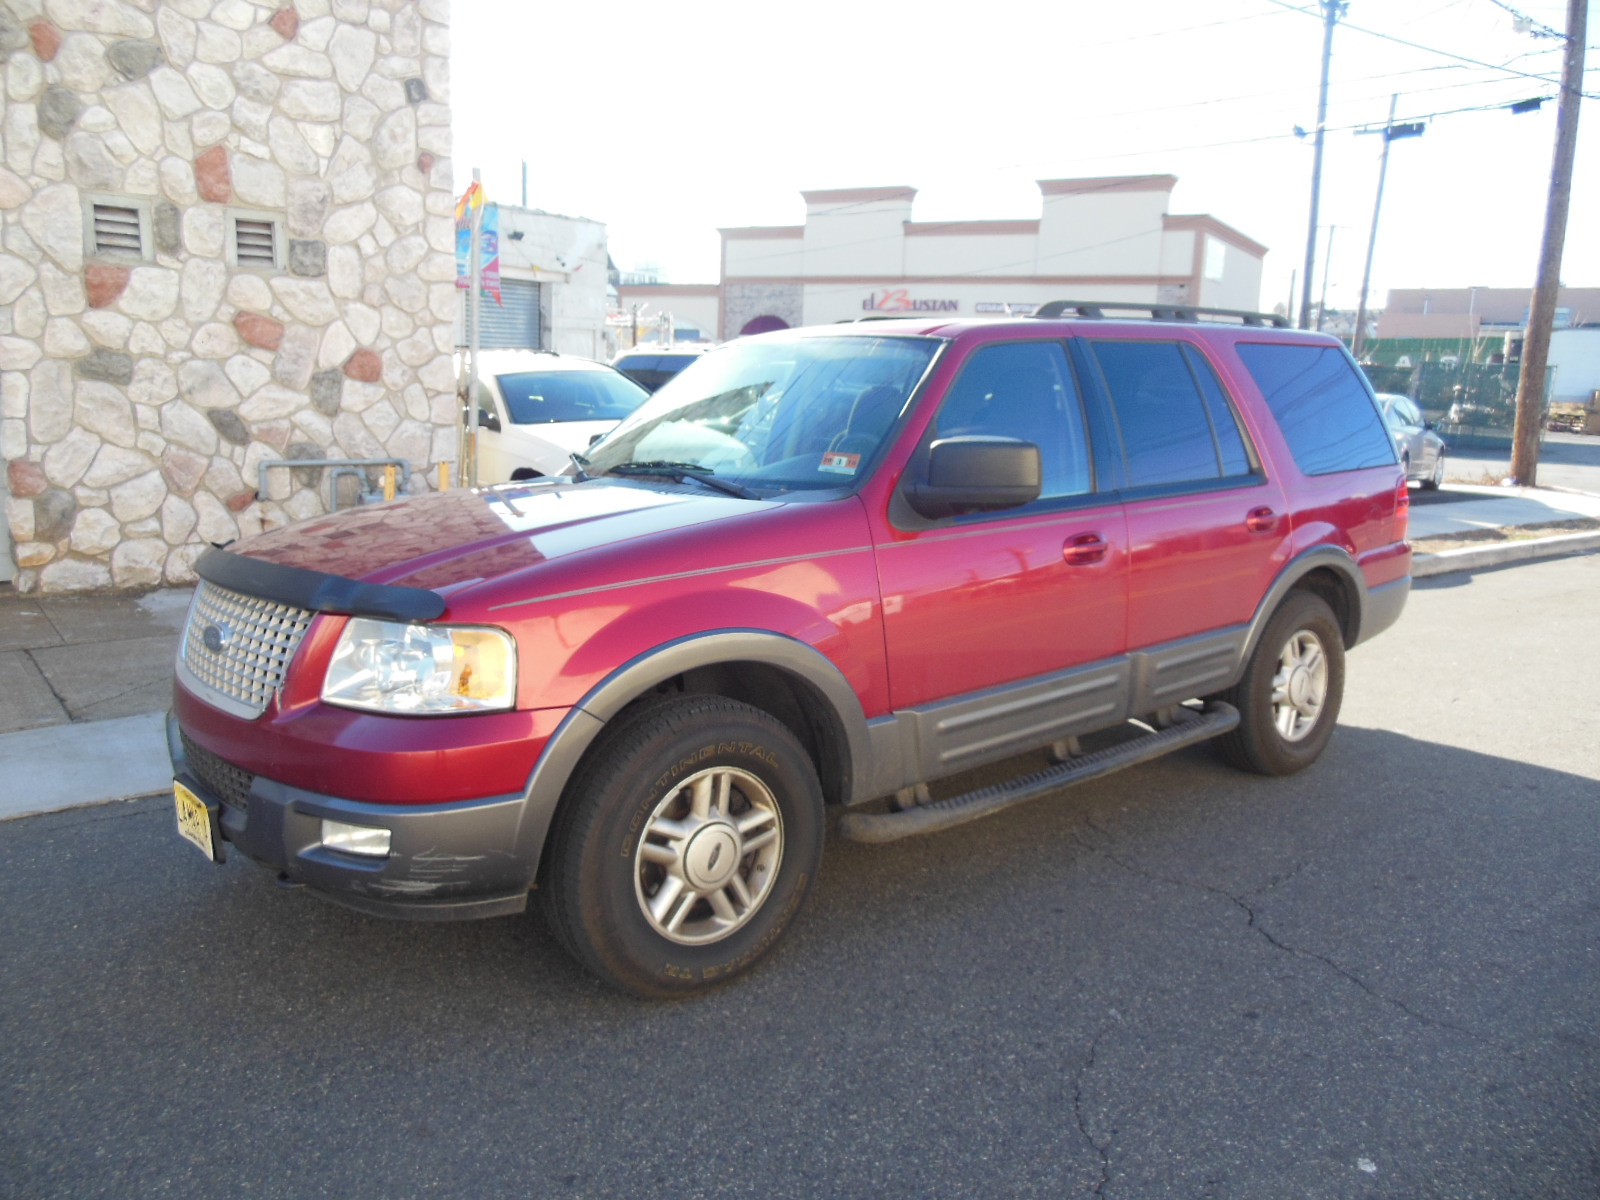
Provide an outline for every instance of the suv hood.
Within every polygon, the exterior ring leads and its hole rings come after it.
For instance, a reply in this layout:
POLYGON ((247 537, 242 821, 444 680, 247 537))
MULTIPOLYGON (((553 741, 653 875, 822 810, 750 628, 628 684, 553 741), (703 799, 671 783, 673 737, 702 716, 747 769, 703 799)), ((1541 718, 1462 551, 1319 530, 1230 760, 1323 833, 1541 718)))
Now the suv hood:
POLYGON ((751 512, 770 503, 602 478, 581 483, 548 481, 436 493, 351 510, 273 531, 229 546, 230 553, 371 583, 421 587, 444 593, 580 551, 612 545, 666 530, 684 528, 751 512))

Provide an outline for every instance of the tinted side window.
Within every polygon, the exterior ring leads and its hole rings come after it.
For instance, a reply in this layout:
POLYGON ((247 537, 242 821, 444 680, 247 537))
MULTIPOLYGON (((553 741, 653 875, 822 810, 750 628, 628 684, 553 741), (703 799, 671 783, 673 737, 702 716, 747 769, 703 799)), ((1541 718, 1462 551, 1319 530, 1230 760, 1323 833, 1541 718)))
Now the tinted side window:
POLYGON ((1396 463, 1395 450, 1376 409, 1353 364, 1340 349, 1322 346, 1242 343, 1237 346, 1238 353, 1263 394, 1302 473, 1317 475, 1396 463))
POLYGON ((1039 445, 1043 478, 1041 499, 1085 494, 1093 489, 1085 424, 1065 353, 1054 341, 992 345, 980 349, 969 359, 941 405, 936 428, 939 437, 973 434, 1018 438, 1039 445))
POLYGON ((1194 346, 1184 346, 1184 353, 1204 398, 1208 414, 1211 419, 1223 475, 1227 477, 1251 474, 1256 470, 1255 461, 1247 447, 1238 419, 1209 363, 1194 346))
POLYGON ((1211 419, 1193 373, 1177 343, 1139 342, 1094 342, 1091 347, 1110 395, 1121 432, 1127 468, 1127 487, 1134 488, 1217 479, 1224 474, 1211 419))

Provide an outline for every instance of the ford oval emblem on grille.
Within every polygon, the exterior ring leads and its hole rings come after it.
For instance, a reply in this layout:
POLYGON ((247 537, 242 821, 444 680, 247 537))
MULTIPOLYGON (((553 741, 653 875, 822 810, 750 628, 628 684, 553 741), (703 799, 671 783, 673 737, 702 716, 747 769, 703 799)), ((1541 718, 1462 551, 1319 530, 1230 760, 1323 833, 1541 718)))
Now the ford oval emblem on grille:
POLYGON ((232 630, 225 624, 212 623, 207 625, 203 630, 201 636, 202 642, 207 649, 213 653, 221 653, 232 639, 232 630))

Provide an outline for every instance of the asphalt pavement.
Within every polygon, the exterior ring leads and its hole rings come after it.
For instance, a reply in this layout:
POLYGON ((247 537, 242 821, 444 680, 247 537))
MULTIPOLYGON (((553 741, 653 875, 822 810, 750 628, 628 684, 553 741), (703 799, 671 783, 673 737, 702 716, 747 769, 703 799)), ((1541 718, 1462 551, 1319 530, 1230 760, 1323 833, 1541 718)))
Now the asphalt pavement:
POLYGON ((1398 626, 1351 654, 1340 729, 1317 765, 1286 780, 1239 775, 1201 747, 944 833, 879 847, 831 839, 812 900, 773 959, 753 975, 696 1001, 653 1005, 604 992, 560 954, 537 914, 442 926, 384 922, 281 889, 244 860, 217 867, 175 836, 167 796, 0 822, 0 1196, 37 1198, 591 1197, 1100 1198, 1104 1200, 1590 1200, 1600 1194, 1600 822, 1600 714, 1584 689, 1600 672, 1600 554, 1421 579, 1398 626))

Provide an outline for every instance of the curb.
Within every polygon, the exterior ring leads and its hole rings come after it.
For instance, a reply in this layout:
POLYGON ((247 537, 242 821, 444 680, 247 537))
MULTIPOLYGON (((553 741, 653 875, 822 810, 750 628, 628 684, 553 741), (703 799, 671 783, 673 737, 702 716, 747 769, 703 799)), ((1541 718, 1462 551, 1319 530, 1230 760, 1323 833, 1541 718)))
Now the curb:
POLYGON ((149 713, 122 718, 57 726, 0 735, 0 762, 5 765, 6 787, 0 798, 0 821, 138 797, 171 789, 172 768, 167 752, 164 713, 149 713))
POLYGON ((1580 533, 1467 547, 1413 557, 1412 578, 1423 578, 1461 571, 1467 571, 1600 549, 1600 531, 1588 531, 1580 533))

